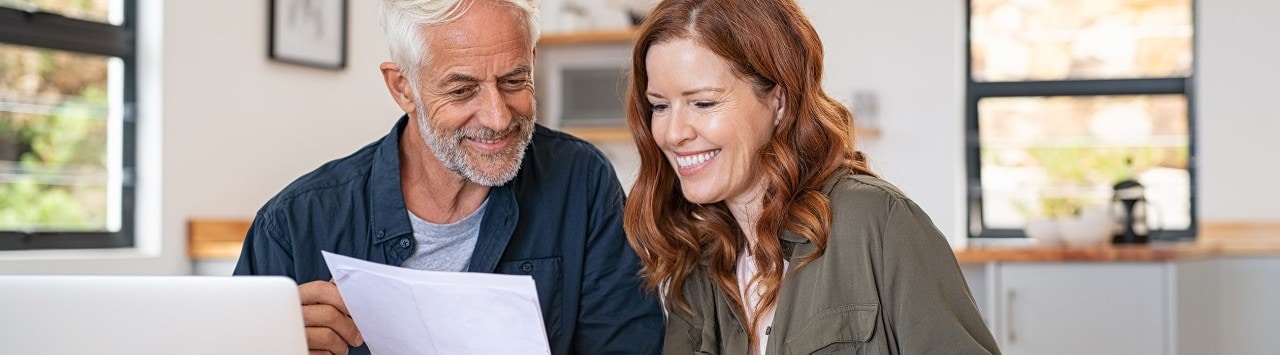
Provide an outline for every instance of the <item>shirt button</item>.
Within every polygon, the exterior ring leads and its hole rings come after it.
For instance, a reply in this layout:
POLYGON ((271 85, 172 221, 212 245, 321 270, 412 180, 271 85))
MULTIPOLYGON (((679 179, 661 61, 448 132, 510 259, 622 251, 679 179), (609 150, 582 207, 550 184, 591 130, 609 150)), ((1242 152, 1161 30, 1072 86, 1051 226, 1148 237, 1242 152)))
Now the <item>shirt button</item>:
POLYGON ((402 238, 399 242, 399 246, 402 248, 407 249, 411 247, 411 242, 406 238, 402 238))
POLYGON ((384 232, 382 231, 378 231, 376 234, 377 237, 381 238, 384 234, 384 232))
POLYGON ((531 262, 523 262, 521 266, 521 270, 526 273, 531 272, 533 268, 531 262))

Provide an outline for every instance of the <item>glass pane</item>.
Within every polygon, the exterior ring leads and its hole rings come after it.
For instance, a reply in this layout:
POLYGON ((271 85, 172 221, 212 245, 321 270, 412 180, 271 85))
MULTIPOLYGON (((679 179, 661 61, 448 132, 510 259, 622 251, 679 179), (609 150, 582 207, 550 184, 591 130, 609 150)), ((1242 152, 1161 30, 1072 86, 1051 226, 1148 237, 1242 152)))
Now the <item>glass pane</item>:
POLYGON ((1112 196, 1114 183, 1133 177, 1145 186, 1152 229, 1187 229, 1190 222, 1189 130, 1186 98, 1182 95, 1144 95, 1138 96, 1023 97, 981 99, 978 104, 980 155, 984 226, 997 229, 1021 229, 1030 218, 1068 217, 1087 207, 1105 209, 1112 196))
POLYGON ((0 0, 0 6, 8 7, 31 11, 40 11, 58 14, 70 18, 120 25, 123 21, 118 0, 0 0))
POLYGON ((109 143, 113 128, 108 123, 120 121, 110 119, 118 110, 109 105, 109 79, 113 58, 0 44, 0 230, 37 231, 71 231, 108 230, 119 223, 111 220, 118 207, 118 184, 108 168, 110 161, 109 143))
POLYGON ((970 30, 972 74, 975 81, 1006 81, 1183 77, 1190 75, 1192 66, 1192 0, 971 0, 970 30))

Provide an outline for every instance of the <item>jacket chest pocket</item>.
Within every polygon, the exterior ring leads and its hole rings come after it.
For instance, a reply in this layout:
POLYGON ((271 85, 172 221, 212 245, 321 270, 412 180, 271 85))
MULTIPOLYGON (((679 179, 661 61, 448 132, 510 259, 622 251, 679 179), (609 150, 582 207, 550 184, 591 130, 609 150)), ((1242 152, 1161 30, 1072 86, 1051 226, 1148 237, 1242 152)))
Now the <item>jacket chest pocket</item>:
POLYGON ((717 325, 715 318, 705 318, 701 327, 696 329, 690 329, 690 338, 695 340, 694 347, 696 355, 721 355, 720 344, 721 340, 719 336, 719 326, 725 325, 717 325))
POLYGON ((821 312, 807 320, 799 331, 787 337, 785 341, 786 354, 827 354, 855 350, 857 343, 866 343, 872 337, 878 317, 878 304, 858 304, 835 307, 821 312))
POLYGON ((501 262, 497 265, 496 272, 501 274, 520 275, 529 275, 533 278, 548 336, 554 338, 559 335, 562 326, 561 297, 563 286, 561 276, 561 257, 550 257, 546 258, 515 260, 501 262))

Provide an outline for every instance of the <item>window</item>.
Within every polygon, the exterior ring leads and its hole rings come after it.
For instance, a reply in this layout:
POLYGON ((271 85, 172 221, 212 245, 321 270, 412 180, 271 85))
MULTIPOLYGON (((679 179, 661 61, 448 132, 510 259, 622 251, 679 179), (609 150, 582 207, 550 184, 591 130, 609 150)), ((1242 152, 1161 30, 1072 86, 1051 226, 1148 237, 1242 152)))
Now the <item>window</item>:
POLYGON ((135 9, 133 0, 0 0, 0 250, 128 247, 133 245, 134 160, 135 44, 135 9))
POLYGON ((1196 227, 1193 116, 1193 9, 1192 0, 970 0, 968 18, 966 125, 969 237, 1021 237, 1029 219, 1065 217, 1087 208, 1108 209, 1116 182, 1132 178, 1146 186, 1147 213, 1153 239, 1191 238, 1196 227))

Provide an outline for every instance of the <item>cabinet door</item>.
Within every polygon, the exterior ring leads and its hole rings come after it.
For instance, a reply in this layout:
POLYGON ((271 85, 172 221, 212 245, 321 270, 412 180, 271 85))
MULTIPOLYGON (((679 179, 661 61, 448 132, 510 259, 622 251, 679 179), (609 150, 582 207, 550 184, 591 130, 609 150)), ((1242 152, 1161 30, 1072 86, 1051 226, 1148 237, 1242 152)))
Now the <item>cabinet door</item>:
POLYGON ((997 338, 1006 354, 1166 354, 1164 337, 1166 324, 1166 265, 1153 263, 1011 263, 1001 265, 997 299, 999 307, 997 338))
MULTIPOLYGON (((1212 295, 1218 296, 1217 315, 1220 319, 1221 354, 1275 354, 1280 352, 1280 327, 1280 258, 1269 255, 1258 255, 1218 259, 1220 275, 1216 285, 1220 290, 1212 295)), ((1187 317, 1182 318, 1188 323, 1199 321, 1190 311, 1187 317)), ((1180 334, 1192 335, 1185 332, 1180 334)))

